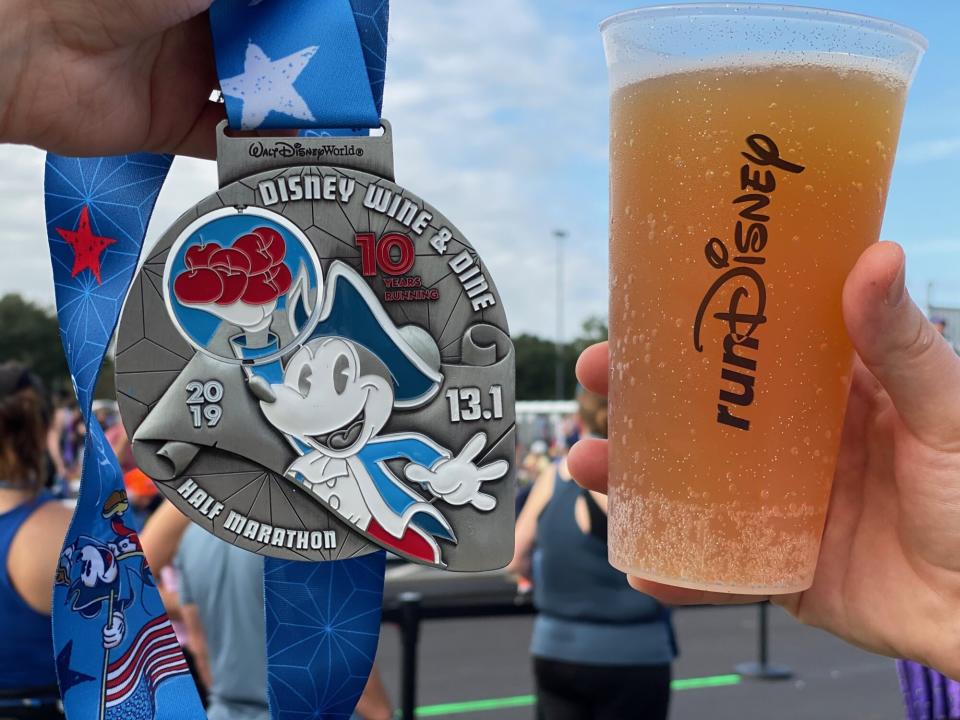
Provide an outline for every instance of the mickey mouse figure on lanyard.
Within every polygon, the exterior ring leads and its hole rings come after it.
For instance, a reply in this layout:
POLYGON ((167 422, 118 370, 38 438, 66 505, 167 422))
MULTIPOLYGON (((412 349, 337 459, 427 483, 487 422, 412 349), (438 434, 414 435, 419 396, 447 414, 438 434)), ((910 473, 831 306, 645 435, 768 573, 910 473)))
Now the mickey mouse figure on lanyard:
MULTIPOLYGON (((205 529, 236 546, 264 555, 270 705, 272 717, 349 717, 369 673, 377 643, 386 551, 408 560, 448 570, 475 571, 503 567, 512 556, 514 497, 514 354, 502 305, 489 271, 465 237, 440 211, 394 182, 391 125, 379 117, 386 43, 386 0, 216 0, 209 13, 228 119, 218 129, 218 190, 182 215, 149 252, 141 267, 95 277, 99 287, 134 274, 118 322, 115 363, 119 406, 137 463, 168 500, 205 529), (261 129, 261 137, 237 136, 231 129, 261 129), (296 137, 278 131, 292 128, 315 131, 296 137)), ((183 672, 162 609, 145 610, 157 595, 134 530, 119 520, 125 501, 119 488, 109 509, 96 500, 114 485, 103 446, 95 445, 100 471, 85 470, 76 519, 66 542, 61 572, 66 600, 55 597, 54 624, 62 691, 99 698, 102 718, 195 717, 190 711, 164 709, 156 693, 161 682, 183 672), (76 652, 75 643, 98 651, 76 652)), ((54 224, 70 214, 52 188, 72 165, 53 156, 48 163, 48 221, 57 235, 91 236, 101 259, 112 252, 100 212, 86 197, 75 230, 54 224)), ((121 165, 156 162, 150 193, 141 202, 149 211, 170 161, 137 156, 121 165)), ((62 320, 69 302, 57 288, 62 320)), ((50 233, 52 253, 65 251, 50 233)), ((132 180, 117 192, 135 193, 132 180)))

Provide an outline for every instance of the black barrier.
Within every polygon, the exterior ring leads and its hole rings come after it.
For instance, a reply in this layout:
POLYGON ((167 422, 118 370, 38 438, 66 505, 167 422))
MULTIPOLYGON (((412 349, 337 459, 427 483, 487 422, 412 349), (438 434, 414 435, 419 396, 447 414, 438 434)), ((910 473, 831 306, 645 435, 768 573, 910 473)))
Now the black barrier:
POLYGON ((397 625, 401 635, 401 689, 400 720, 414 720, 417 694, 418 660, 418 647, 421 621, 430 620, 532 615, 536 612, 529 595, 515 595, 509 600, 481 603, 464 601, 441 604, 427 603, 421 593, 410 591, 399 594, 395 599, 387 599, 383 610, 382 621, 397 625))
MULTIPOLYGON (((478 602, 465 594, 442 597, 432 597, 416 591, 404 591, 393 597, 386 597, 382 617, 384 622, 397 625, 401 635, 401 691, 400 720, 415 720, 418 668, 418 647, 421 622, 431 620, 531 615, 536 613, 530 594, 514 594, 508 598, 505 593, 489 594, 490 602, 478 602)), ((769 603, 758 603, 757 661, 741 663, 736 666, 736 672, 746 677, 762 680, 786 679, 792 676, 791 670, 784 666, 769 663, 769 632, 767 612, 769 603)))
POLYGON ((767 680, 782 680, 791 678, 793 674, 788 666, 769 663, 769 655, 768 602, 758 603, 758 631, 757 636, 758 656, 756 661, 739 663, 735 667, 736 672, 742 676, 754 679, 767 680))
POLYGON ((419 628, 422 617, 422 598, 420 594, 413 592, 406 592, 399 597, 398 616, 398 624, 402 637, 401 713, 402 718, 414 718, 415 713, 417 690, 419 628))

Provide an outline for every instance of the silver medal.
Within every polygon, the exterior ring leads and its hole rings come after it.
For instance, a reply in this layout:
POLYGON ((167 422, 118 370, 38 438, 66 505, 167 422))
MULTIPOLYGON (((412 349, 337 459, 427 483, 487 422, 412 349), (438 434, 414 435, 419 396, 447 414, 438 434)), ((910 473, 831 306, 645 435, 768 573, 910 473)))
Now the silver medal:
POLYGON ((220 190, 183 215, 162 237, 135 278, 121 317, 115 353, 120 410, 139 467, 156 481, 161 492, 196 522, 227 541, 257 553, 288 559, 331 560, 361 555, 381 547, 410 560, 455 570, 482 570, 504 566, 512 556, 514 508, 514 355, 500 298, 485 266, 462 234, 436 209, 393 182, 390 127, 386 122, 381 137, 240 139, 220 134, 220 190))

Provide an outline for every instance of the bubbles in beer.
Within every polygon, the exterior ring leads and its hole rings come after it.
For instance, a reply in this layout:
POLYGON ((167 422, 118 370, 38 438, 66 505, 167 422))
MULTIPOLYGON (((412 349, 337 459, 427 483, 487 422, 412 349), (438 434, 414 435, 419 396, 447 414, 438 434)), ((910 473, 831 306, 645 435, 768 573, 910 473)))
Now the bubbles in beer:
POLYGON ((654 579, 702 588, 784 592, 805 588, 811 579, 838 444, 852 356, 840 313, 840 294, 845 276, 863 249, 878 237, 907 80, 888 66, 848 56, 801 54, 701 66, 676 74, 648 76, 620 87, 613 97, 611 216, 620 223, 611 238, 610 534, 611 560, 621 569, 654 579), (755 132, 768 132, 784 158, 807 168, 796 176, 773 169, 776 189, 768 193, 766 244, 759 254, 738 246, 735 227, 740 207, 731 202, 742 193, 745 139, 755 132), (722 271, 743 265, 734 258, 748 255, 763 257, 758 267, 766 294, 765 321, 755 330, 756 348, 739 345, 724 352, 727 323, 713 316, 729 308, 734 286, 719 290, 707 310, 700 353, 693 346, 693 321, 704 294, 722 271), (749 431, 717 423, 718 405, 725 402, 736 416, 750 419, 749 431), (703 248, 714 237, 726 247, 727 257, 719 270, 708 262, 703 248), (719 399, 721 390, 744 404, 719 399))

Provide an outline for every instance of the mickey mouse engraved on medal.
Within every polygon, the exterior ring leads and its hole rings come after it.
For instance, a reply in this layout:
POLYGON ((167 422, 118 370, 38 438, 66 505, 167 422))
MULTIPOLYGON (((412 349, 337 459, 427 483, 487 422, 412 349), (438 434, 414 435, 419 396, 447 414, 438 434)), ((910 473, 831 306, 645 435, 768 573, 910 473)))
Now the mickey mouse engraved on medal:
POLYGON ((325 560, 355 556, 382 547, 410 560, 452 569, 477 570, 503 566, 512 554, 514 469, 513 350, 497 291, 475 250, 440 212, 393 182, 390 128, 379 138, 297 138, 294 152, 271 152, 270 141, 220 137, 221 190, 191 209, 160 239, 135 280, 121 317, 116 360, 121 412, 138 464, 179 508, 220 537, 255 552, 283 558, 325 560))

